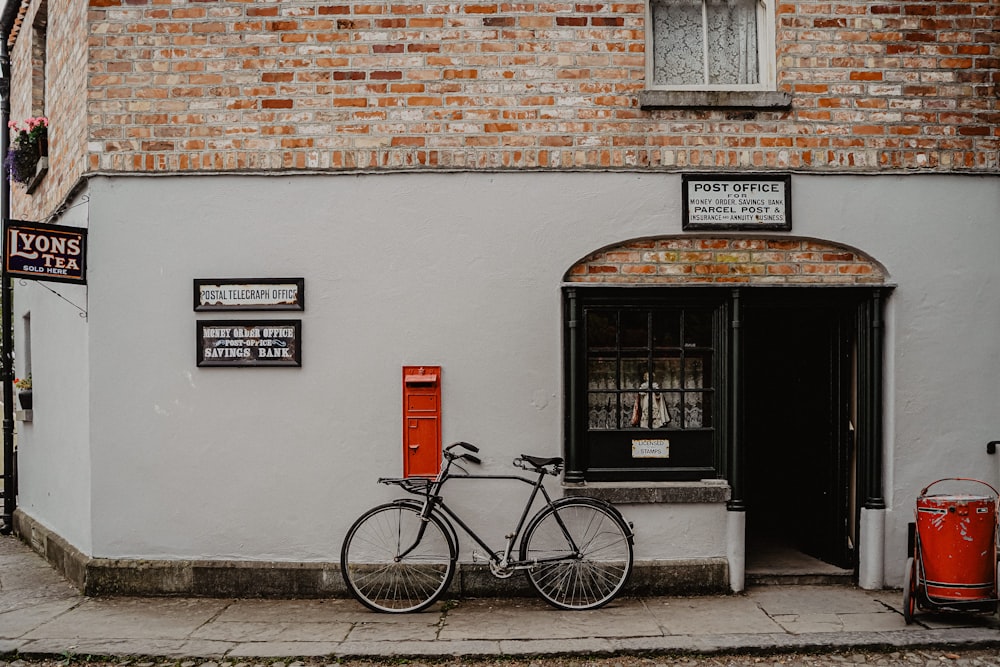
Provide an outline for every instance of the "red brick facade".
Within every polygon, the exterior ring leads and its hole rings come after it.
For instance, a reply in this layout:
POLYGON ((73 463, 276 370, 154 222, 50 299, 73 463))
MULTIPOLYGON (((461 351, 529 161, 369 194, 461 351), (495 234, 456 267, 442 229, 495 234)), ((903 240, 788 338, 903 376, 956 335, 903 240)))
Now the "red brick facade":
POLYGON ((638 240, 597 252, 575 265, 566 276, 567 282, 617 284, 724 283, 798 285, 822 285, 883 284, 888 276, 882 266, 859 251, 807 239, 781 238, 714 238, 684 237, 638 240))
MULTIPOLYGON (((277 0, 88 0, 49 0, 50 43, 76 80, 49 91, 53 100, 65 90, 75 98, 53 105, 53 167, 70 175, 43 186, 35 196, 51 205, 82 172, 212 172, 302 170, 460 169, 786 170, 816 173, 929 172, 992 173, 999 167, 1000 131, 997 91, 1000 69, 1000 5, 994 0, 829 1, 803 0, 776 3, 778 89, 793 95, 790 110, 640 109, 637 97, 644 87, 644 2, 343 1, 277 0)), ((28 34, 21 29, 14 42, 15 76, 22 76, 28 34)), ((24 0, 28 21, 40 0, 24 0)))
POLYGON ((13 31, 14 38, 10 50, 12 74, 11 105, 11 119, 17 121, 44 114, 50 119, 48 148, 50 167, 40 186, 28 197, 23 196, 23 186, 11 186, 15 218, 42 220, 61 205, 79 181, 85 170, 88 131, 86 42, 87 38, 87 9, 85 3, 72 0, 34 0, 22 3, 21 12, 13 31), (36 48, 43 35, 46 46, 44 50, 36 48), (38 89, 44 82, 44 93, 38 89))

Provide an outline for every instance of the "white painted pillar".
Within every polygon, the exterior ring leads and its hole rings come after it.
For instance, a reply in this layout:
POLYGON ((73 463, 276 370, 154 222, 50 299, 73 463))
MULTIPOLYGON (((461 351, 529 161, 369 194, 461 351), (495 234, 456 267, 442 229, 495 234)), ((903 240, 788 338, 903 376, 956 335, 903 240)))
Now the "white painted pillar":
POLYGON ((875 590, 883 588, 885 584, 885 509, 871 509, 861 508, 859 535, 859 571, 858 584, 862 589, 875 590))
POLYGON ((727 558, 729 570, 730 586, 733 592, 742 592, 745 588, 746 523, 746 511, 727 511, 727 558))

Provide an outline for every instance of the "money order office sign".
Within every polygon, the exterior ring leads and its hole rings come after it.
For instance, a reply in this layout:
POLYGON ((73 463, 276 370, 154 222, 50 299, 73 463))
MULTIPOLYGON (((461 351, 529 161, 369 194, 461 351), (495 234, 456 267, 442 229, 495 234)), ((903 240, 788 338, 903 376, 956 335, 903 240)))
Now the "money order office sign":
POLYGON ((791 175, 699 175, 689 174, 682 176, 683 230, 781 230, 786 231, 791 229, 791 175))
POLYGON ((10 276, 23 279, 86 284, 86 251, 87 229, 25 221, 10 220, 5 229, 5 271, 10 276))

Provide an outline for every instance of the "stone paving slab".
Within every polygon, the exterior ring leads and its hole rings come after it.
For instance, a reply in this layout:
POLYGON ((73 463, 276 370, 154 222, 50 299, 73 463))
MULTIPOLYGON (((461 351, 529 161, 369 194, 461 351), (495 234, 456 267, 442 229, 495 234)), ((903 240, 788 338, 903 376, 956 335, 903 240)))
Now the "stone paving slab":
POLYGON ((620 598, 600 610, 573 612, 555 610, 537 598, 447 600, 417 614, 376 614, 352 600, 244 600, 192 598, 83 598, 34 553, 14 538, 0 537, 0 655, 57 657, 69 654, 104 656, 146 656, 152 658, 226 660, 302 657, 363 658, 386 657, 405 658, 584 655, 810 651, 832 651, 842 649, 985 648, 1000 647, 1000 620, 994 615, 920 612, 914 625, 904 624, 901 591, 865 591, 848 586, 763 586, 738 595, 620 598))
POLYGON ((127 656, 142 655, 176 659, 192 657, 211 658, 224 658, 233 648, 233 644, 225 642, 213 642, 182 639, 176 640, 154 639, 89 639, 81 640, 65 638, 49 638, 47 639, 28 642, 19 649, 19 653, 28 656, 50 656, 54 657, 70 655, 115 656, 127 656))
POLYGON ((510 600, 463 600, 449 613, 437 638, 444 640, 469 639, 490 639, 551 640, 599 637, 660 636, 664 633, 641 601, 636 599, 617 600, 600 610, 574 612, 555 610, 544 602, 531 599, 510 600))
POLYGON ((20 637, 54 619, 64 614, 80 603, 79 599, 50 601, 43 598, 34 603, 29 599, 23 599, 19 605, 0 612, 0 637, 20 637))
POLYGON ((190 636, 199 639, 233 642, 314 642, 318 641, 337 643, 345 641, 355 625, 348 622, 303 624, 285 621, 282 617, 277 617, 272 622, 227 622, 213 621, 195 630, 190 636))
POLYGON ((226 608, 227 602, 218 600, 159 598, 154 600, 131 598, 110 598, 106 599, 86 599, 71 609, 29 631, 22 636, 27 639, 69 638, 86 639, 186 639, 226 608))
POLYGON ((672 598, 649 598, 646 604, 651 614, 662 626, 665 630, 664 634, 680 635, 755 634, 781 632, 782 628, 763 610, 755 599, 741 596, 719 596, 715 597, 672 598))

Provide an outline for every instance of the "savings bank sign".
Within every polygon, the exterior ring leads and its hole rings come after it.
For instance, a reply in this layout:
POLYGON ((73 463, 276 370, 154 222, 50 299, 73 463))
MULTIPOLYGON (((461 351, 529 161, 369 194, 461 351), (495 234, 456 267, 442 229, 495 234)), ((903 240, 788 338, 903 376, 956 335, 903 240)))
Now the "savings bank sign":
POLYGON ((5 246, 5 271, 9 276, 26 279, 86 284, 86 229, 23 221, 11 220, 6 227, 5 246))

